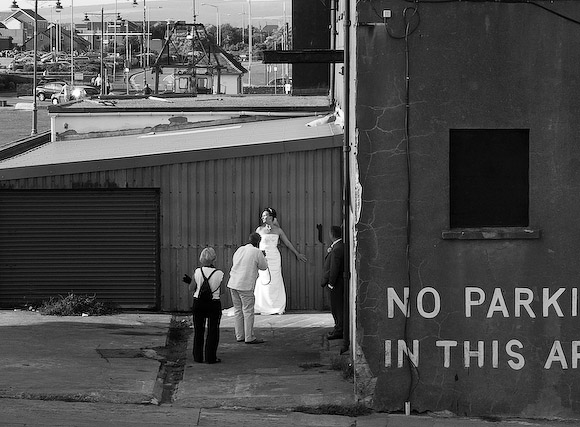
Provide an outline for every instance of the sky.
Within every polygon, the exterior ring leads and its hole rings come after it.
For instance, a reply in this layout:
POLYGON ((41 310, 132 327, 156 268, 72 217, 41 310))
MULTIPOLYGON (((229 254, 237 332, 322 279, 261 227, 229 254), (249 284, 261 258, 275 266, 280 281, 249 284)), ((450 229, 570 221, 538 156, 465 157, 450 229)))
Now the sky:
MULTIPOLYGON (((248 5, 251 1, 251 10, 252 22, 255 27, 273 24, 278 26, 284 21, 284 15, 287 22, 291 22, 291 0, 137 0, 138 6, 133 6, 133 0, 60 0, 63 7, 60 16, 61 20, 70 20, 72 3, 75 23, 79 23, 83 20, 85 11, 92 14, 101 12, 102 7, 105 14, 120 13, 123 19, 142 21, 144 13, 143 6, 144 1, 149 15, 149 20, 180 20, 193 23, 193 6, 195 5, 197 22, 207 25, 216 25, 218 16, 222 25, 228 23, 235 27, 248 26, 248 5)), ((56 18, 57 14, 54 10, 57 0, 38 0, 39 14, 49 21, 56 18)), ((20 8, 34 9, 34 0, 16 0, 20 8)), ((8 11, 13 0, 0 0, 0 10, 8 11)))

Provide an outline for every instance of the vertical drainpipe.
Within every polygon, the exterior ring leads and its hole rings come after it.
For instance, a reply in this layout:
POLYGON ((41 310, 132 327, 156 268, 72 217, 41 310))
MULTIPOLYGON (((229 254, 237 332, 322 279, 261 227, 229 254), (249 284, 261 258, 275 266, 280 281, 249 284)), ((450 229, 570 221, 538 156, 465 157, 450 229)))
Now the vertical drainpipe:
POLYGON ((344 283, 348 285, 344 288, 345 298, 345 313, 348 321, 344 323, 346 330, 342 332, 345 338, 343 342, 343 350, 350 348, 351 357, 354 355, 351 344, 351 320, 354 329, 354 319, 350 316, 351 310, 351 285, 350 280, 351 276, 350 272, 351 258, 350 254, 351 250, 350 239, 350 169, 349 165, 350 151, 350 104, 350 56, 349 52, 350 44, 350 0, 345 1, 344 22, 344 59, 343 63, 344 67, 344 104, 343 108, 344 122, 343 155, 343 234, 344 256, 344 283))
MULTIPOLYGON (((336 49, 336 16, 337 0, 333 0, 331 4, 330 29, 330 47, 331 51, 336 49)), ((336 105, 335 100, 335 72, 336 70, 335 63, 331 61, 330 66, 330 101, 332 106, 336 105)))

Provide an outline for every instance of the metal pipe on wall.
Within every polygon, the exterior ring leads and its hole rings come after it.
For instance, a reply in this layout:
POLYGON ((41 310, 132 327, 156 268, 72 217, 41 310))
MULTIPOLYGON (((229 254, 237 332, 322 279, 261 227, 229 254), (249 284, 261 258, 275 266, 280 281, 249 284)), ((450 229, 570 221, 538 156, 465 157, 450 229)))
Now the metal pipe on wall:
POLYGON ((36 94, 37 78, 37 49, 38 27, 38 0, 35 0, 34 32, 33 51, 33 84, 32 89, 33 103, 32 126, 31 135, 33 136, 37 134, 37 98, 36 94))
MULTIPOLYGON (((338 6, 338 0, 333 0, 331 6, 331 16, 330 20, 331 22, 330 32, 331 30, 330 45, 330 49, 335 51, 336 47, 336 9, 338 6)), ((331 104, 335 106, 335 88, 336 76, 335 78, 336 67, 334 62, 330 62, 330 96, 331 104)))
POLYGON ((344 120, 343 170, 343 234, 344 256, 344 283, 346 284, 344 293, 345 299, 345 312, 347 320, 344 324, 345 329, 343 333, 344 338, 342 351, 346 351, 350 348, 351 355, 353 355, 352 347, 350 346, 351 338, 351 330, 356 331, 351 326, 355 320, 350 314, 351 312, 355 313, 356 311, 350 309, 350 301, 356 301, 356 298, 350 298, 356 290, 356 285, 351 284, 350 264, 351 266, 351 253, 352 247, 351 243, 350 198, 350 169, 349 165, 350 159, 350 64, 350 29, 351 25, 350 18, 350 0, 345 1, 344 24, 344 104, 343 108, 344 120))

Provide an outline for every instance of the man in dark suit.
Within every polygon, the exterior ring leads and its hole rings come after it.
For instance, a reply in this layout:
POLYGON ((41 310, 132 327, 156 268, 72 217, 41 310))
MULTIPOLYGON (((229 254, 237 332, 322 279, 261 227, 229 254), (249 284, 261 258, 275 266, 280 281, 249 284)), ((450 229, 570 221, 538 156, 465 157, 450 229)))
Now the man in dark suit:
POLYGON ((331 311, 335 324, 333 331, 327 333, 327 340, 343 339, 344 298, 344 246, 342 240, 342 229, 338 226, 331 226, 330 231, 330 236, 332 243, 328 249, 325 257, 323 278, 321 284, 322 287, 327 287, 330 293, 331 311))

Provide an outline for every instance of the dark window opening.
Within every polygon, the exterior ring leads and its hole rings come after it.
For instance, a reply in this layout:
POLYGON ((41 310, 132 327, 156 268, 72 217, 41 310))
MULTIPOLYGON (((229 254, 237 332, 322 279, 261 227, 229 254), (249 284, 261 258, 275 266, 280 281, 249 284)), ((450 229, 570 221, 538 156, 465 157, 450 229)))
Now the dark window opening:
POLYGON ((527 227, 529 223, 529 129, 450 129, 450 140, 449 164, 450 172, 450 228, 509 227, 527 227))

